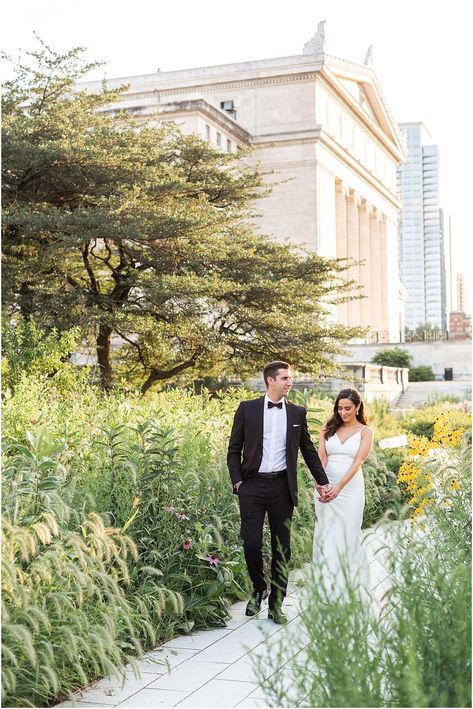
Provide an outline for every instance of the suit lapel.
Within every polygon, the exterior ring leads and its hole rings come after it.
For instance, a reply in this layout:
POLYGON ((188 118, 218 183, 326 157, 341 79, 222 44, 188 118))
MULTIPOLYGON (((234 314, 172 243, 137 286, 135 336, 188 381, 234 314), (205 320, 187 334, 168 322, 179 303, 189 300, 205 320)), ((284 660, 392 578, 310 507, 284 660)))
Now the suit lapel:
POLYGON ((264 406, 265 396, 264 396, 256 400, 256 431, 259 432, 259 440, 262 451, 263 444, 264 426, 264 406))
POLYGON ((291 403, 286 398, 286 411, 287 423, 286 446, 286 452, 288 449, 290 438, 290 433, 292 429, 293 417, 293 408, 291 403))

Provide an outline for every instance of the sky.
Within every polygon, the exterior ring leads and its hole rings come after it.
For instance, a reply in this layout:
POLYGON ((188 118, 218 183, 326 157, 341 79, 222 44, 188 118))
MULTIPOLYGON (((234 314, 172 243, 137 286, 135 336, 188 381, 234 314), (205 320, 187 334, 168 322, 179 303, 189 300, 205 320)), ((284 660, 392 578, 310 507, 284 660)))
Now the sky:
POLYGON ((473 199, 469 175, 473 158, 470 142, 471 130, 471 77, 467 70, 470 62, 471 30, 467 1, 452 0, 447 4, 438 0, 317 0, 238 0, 232 3, 213 0, 17 0, 3 5, 0 41, 3 51, 17 56, 18 51, 37 48, 34 31, 56 51, 61 52, 77 46, 87 48, 86 58, 106 63, 86 79, 110 78, 203 66, 301 54, 304 43, 312 37, 319 21, 326 20, 327 53, 363 64, 368 46, 374 45, 374 69, 392 114, 397 122, 423 121, 440 150, 441 202, 446 214, 451 216, 453 251, 453 271, 466 272, 473 259, 473 238, 469 207, 473 199))

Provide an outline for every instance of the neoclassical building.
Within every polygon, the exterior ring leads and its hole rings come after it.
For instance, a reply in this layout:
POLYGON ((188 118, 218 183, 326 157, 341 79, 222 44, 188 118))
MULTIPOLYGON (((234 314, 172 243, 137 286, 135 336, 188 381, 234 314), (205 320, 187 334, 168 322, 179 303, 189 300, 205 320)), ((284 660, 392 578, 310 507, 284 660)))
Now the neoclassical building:
MULTIPOLYGON (((157 111, 166 119, 177 122, 184 133, 196 133, 225 151, 234 152, 240 145, 256 147, 254 157, 264 169, 274 171, 275 183, 271 195, 256 204, 261 216, 255 221, 255 228, 279 241, 290 241, 328 257, 351 257, 364 263, 351 269, 348 275, 363 287, 366 298, 338 306, 335 316, 339 322, 370 327, 374 339, 384 340, 397 339, 403 327, 403 303, 406 294, 398 279, 397 221, 400 204, 397 196, 396 168, 405 158, 403 139, 385 101, 373 68, 370 48, 363 64, 357 64, 326 54, 325 25, 323 21, 313 38, 306 43, 300 55, 119 78, 107 81, 110 88, 130 84, 120 103, 109 107, 110 112, 125 110, 144 120, 157 111)), ((98 90, 101 82, 90 82, 87 87, 98 90)))

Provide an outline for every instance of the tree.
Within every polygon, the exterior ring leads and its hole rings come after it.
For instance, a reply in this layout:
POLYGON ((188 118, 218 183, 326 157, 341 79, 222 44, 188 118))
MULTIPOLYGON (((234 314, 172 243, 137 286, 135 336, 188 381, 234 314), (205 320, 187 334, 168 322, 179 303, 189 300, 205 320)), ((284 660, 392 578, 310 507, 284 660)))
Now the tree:
POLYGON ((288 359, 296 368, 313 373, 333 370, 333 355, 340 351, 341 343, 359 334, 359 330, 335 324, 329 318, 330 305, 354 297, 343 273, 349 263, 301 253, 300 249, 278 245, 251 232, 251 205, 267 191, 261 169, 250 165, 244 150, 238 156, 220 152, 196 136, 183 136, 175 126, 158 122, 155 115, 138 127, 134 118, 123 111, 114 119, 106 109, 124 88, 112 93, 104 85, 97 95, 81 89, 77 82, 96 64, 84 63, 80 47, 61 56, 42 43, 40 51, 26 53, 35 64, 19 63, 14 80, 5 83, 3 146, 3 201, 4 301, 9 311, 37 317, 42 327, 66 330, 79 324, 83 335, 95 341, 103 388, 111 388, 115 365, 123 366, 128 376, 141 377, 143 392, 155 383, 188 371, 194 376, 226 372, 246 374, 273 357, 288 359), (114 335, 121 347, 112 349, 114 335))
POLYGON ((373 363, 383 366, 400 367, 410 367, 412 356, 405 350, 397 347, 390 349, 379 350, 372 359, 373 363))

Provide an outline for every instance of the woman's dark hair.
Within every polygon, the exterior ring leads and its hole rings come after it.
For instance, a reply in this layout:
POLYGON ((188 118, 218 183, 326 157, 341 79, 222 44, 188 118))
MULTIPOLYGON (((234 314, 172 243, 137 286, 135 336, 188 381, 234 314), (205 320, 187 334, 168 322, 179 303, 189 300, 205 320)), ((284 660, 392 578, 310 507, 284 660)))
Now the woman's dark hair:
POLYGON ((353 402, 358 409, 356 416, 357 421, 365 425, 367 421, 364 410, 364 404, 361 395, 356 389, 348 388, 340 391, 335 401, 332 415, 325 425, 325 431, 324 436, 326 440, 335 434, 339 427, 343 425, 343 422, 338 412, 338 407, 340 399, 348 399, 353 402))

